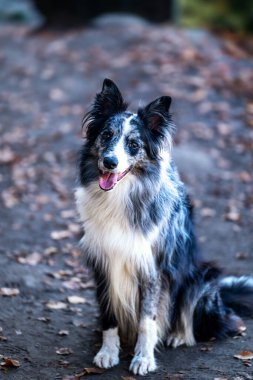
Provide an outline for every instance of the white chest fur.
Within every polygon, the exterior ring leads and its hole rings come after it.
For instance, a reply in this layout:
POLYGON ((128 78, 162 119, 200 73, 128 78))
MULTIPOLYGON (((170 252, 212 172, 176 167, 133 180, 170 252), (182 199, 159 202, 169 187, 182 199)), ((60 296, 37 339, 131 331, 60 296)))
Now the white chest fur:
POLYGON ((131 316, 132 322, 137 319, 139 299, 139 285, 138 280, 140 272, 148 274, 154 265, 154 261, 151 248, 152 241, 146 237, 139 231, 131 227, 128 220, 126 212, 126 206, 131 186, 131 180, 125 180, 110 192, 103 192, 99 188, 96 182, 85 188, 78 188, 76 192, 77 207, 84 226, 85 234, 82 240, 82 244, 87 254, 97 261, 104 269, 109 278, 110 285, 109 289, 112 306, 121 325, 131 316))

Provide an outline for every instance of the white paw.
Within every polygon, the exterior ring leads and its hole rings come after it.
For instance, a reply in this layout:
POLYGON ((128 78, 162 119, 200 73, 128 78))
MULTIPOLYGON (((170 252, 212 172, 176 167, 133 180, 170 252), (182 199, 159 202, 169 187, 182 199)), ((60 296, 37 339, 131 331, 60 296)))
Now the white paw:
POLYGON ((103 347, 102 347, 95 357, 93 361, 95 365, 101 368, 110 368, 118 364, 119 362, 119 357, 118 350, 111 350, 107 348, 103 347))
POLYGON ((185 339, 179 336, 171 335, 167 338, 167 346, 172 346, 170 347, 176 348, 182 345, 186 344, 186 343, 185 339))
POLYGON ((169 346, 175 348, 176 348, 183 345, 191 346, 195 344, 195 343, 194 339, 186 339, 186 338, 179 335, 170 335, 167 339, 167 346, 169 346))
POLYGON ((129 369, 136 375, 146 375, 148 372, 155 371, 156 367, 154 356, 142 356, 140 353, 139 355, 135 355, 134 358, 133 358, 129 369))

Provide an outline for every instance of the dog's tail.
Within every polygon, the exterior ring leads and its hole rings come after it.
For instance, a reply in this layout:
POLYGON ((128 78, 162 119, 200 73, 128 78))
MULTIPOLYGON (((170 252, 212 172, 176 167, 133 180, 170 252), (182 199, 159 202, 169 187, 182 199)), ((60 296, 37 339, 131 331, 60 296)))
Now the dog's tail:
POLYGON ((236 335, 244 331, 245 327, 240 317, 241 316, 253 316, 253 277, 239 277, 229 276, 221 279, 217 279, 218 283, 215 287, 212 282, 206 283, 204 290, 195 307, 193 320, 194 334, 196 340, 205 341, 213 337, 218 338, 218 339, 236 335))
POLYGON ((244 316, 253 317, 253 277, 243 276, 241 277, 230 276, 220 279, 220 292, 221 298, 225 306, 231 309, 240 316, 244 316))

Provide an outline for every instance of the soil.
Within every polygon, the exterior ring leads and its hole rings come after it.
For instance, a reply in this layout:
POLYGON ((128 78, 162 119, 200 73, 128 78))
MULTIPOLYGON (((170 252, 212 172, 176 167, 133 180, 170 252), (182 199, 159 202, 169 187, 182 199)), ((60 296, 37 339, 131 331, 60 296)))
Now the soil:
MULTIPOLYGON (((27 25, 2 24, 0 31, 1 130, 0 153, 0 207, 1 211, 0 226, 1 241, 0 254, 0 361, 0 378, 8 380, 62 380, 83 378, 74 375, 93 366, 92 359, 102 341, 92 275, 85 266, 78 244, 81 234, 73 197, 76 181, 78 152, 82 143, 81 120, 100 88, 104 78, 109 77, 117 83, 134 111, 141 101, 145 103, 161 95, 171 95, 173 99, 173 113, 177 129, 174 139, 174 155, 182 177, 186 183, 195 205, 196 229, 203 255, 209 260, 217 260, 227 273, 241 275, 253 275, 253 179, 252 175, 253 161, 253 60, 252 53, 236 41, 201 31, 182 30, 165 25, 152 25, 137 19, 105 17, 84 28, 60 32, 44 30, 33 34, 27 25), (18 368, 4 366, 7 357, 20 361, 18 368)), ((232 380, 253 379, 252 360, 242 361, 233 357, 243 351, 253 351, 253 319, 245 320, 247 329, 244 335, 221 342, 214 341, 176 349, 160 348, 157 354, 158 370, 145 379, 183 379, 202 380, 227 379, 232 380)), ((129 374, 128 369, 132 352, 122 350, 120 365, 101 374, 85 375, 91 379, 121 379, 140 378, 129 374)))

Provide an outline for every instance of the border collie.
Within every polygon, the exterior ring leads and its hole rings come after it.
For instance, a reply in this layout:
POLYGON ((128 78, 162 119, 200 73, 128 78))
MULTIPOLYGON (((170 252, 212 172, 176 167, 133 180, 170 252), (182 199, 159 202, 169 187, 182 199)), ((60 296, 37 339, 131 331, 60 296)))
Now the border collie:
POLYGON ((171 156, 171 144, 174 127, 169 110, 172 99, 168 96, 162 96, 141 109, 135 114, 127 111, 127 107, 117 86, 110 79, 105 79, 101 92, 96 95, 92 109, 84 118, 85 137, 80 157, 80 180, 76 195, 77 206, 84 229, 84 234, 81 243, 88 261, 94 272, 97 288, 97 298, 100 306, 103 335, 102 346, 93 361, 99 367, 108 368, 119 364, 120 336, 135 344, 135 354, 130 365, 130 370, 135 374, 144 375, 156 369, 154 350, 159 341, 164 341, 173 348, 184 344, 190 346, 201 340, 207 340, 213 337, 220 338, 239 333, 243 327, 242 320, 235 314, 251 315, 253 311, 253 277, 220 277, 219 271, 210 263, 203 262, 198 252, 194 233, 192 217, 192 208, 171 156))

